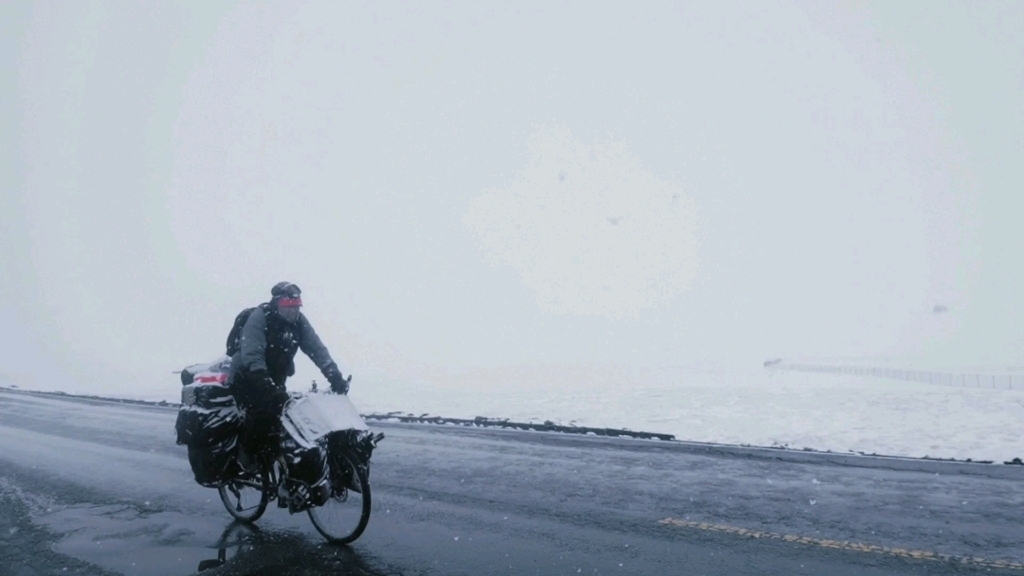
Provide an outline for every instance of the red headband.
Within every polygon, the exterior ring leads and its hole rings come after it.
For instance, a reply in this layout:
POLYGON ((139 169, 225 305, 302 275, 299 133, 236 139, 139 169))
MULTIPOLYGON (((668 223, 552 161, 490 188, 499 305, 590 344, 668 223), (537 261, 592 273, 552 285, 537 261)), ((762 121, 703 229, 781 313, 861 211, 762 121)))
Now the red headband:
POLYGON ((282 298, 278 300, 278 305, 286 307, 295 307, 302 306, 301 298, 282 298))

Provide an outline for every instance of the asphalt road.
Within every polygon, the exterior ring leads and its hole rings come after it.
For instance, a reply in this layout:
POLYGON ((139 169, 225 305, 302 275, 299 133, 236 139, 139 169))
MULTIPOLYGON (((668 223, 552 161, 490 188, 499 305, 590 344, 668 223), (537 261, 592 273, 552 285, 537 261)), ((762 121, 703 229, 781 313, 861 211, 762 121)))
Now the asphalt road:
POLYGON ((709 574, 826 574, 835 575, 1024 573, 1024 497, 1018 480, 687 453, 661 441, 590 438, 570 435, 406 424, 370 424, 387 435, 373 456, 374 512, 364 536, 348 548, 326 545, 305 516, 272 507, 254 528, 232 523, 214 491, 194 484, 184 450, 173 442, 174 409, 0 392, 0 575, 77 574, 182 575, 222 562, 201 574, 446 574, 709 574))

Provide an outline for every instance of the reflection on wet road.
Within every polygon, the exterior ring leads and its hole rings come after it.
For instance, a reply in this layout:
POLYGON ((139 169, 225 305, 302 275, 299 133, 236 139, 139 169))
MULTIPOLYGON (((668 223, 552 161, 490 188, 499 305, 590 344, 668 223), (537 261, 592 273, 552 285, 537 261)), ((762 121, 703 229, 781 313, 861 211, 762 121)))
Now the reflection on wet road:
POLYGON ((0 392, 0 505, 0 523, 16 530, 0 536, 0 574, 127 574, 131 575, 354 574, 946 574, 993 570, 1015 572, 1012 565, 1024 558, 1023 499, 1017 481, 689 454, 657 441, 593 439, 538 433, 382 424, 388 436, 373 456, 374 511, 366 533, 350 547, 326 545, 305 516, 272 507, 255 526, 232 523, 214 491, 194 484, 183 447, 173 445, 174 410, 0 392), (870 553, 882 549, 911 550, 915 555, 870 553), (965 562, 975 556, 988 564, 965 562))
POLYGON ((374 568, 371 562, 367 561, 359 551, 351 547, 314 545, 306 539, 291 533, 264 531, 256 525, 234 522, 228 526, 215 545, 216 557, 200 561, 197 570, 208 575, 232 573, 251 574, 255 573, 284 574, 298 570, 307 572, 314 568, 323 573, 358 576, 372 576, 386 573, 374 568))

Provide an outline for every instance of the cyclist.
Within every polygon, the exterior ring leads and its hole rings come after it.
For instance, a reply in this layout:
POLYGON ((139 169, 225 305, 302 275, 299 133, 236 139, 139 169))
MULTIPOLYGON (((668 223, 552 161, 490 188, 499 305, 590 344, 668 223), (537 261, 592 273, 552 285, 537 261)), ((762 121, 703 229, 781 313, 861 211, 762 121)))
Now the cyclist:
MULTIPOLYGON (((300 287, 288 282, 280 282, 272 288, 270 301, 251 309, 241 328, 226 382, 237 402, 246 412, 243 428, 243 446, 248 454, 267 453, 276 456, 278 445, 272 439, 276 439, 281 414, 288 397, 285 386, 287 378, 295 373, 294 358, 298 350, 302 350, 321 371, 329 383, 332 391, 341 394, 347 394, 352 377, 345 378, 307 319, 301 312, 302 301, 300 287)), ((229 337, 228 348, 233 348, 233 337, 229 337)))

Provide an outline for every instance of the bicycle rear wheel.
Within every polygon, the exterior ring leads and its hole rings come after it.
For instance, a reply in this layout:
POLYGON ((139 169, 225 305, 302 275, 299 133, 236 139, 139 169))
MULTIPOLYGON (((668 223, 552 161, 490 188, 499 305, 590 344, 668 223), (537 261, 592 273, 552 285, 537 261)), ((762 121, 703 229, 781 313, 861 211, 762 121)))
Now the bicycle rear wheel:
POLYGON ((355 460, 347 453, 337 453, 329 455, 330 476, 332 483, 332 493, 325 505, 308 509, 308 514, 314 526, 328 541, 338 544, 347 544, 357 539, 366 528, 371 512, 371 493, 366 469, 355 464, 355 460))
POLYGON ((221 499, 226 509, 235 519, 245 522, 254 522, 264 514, 269 500, 269 476, 267 470, 262 470, 258 476, 245 476, 221 483, 218 488, 221 499))

